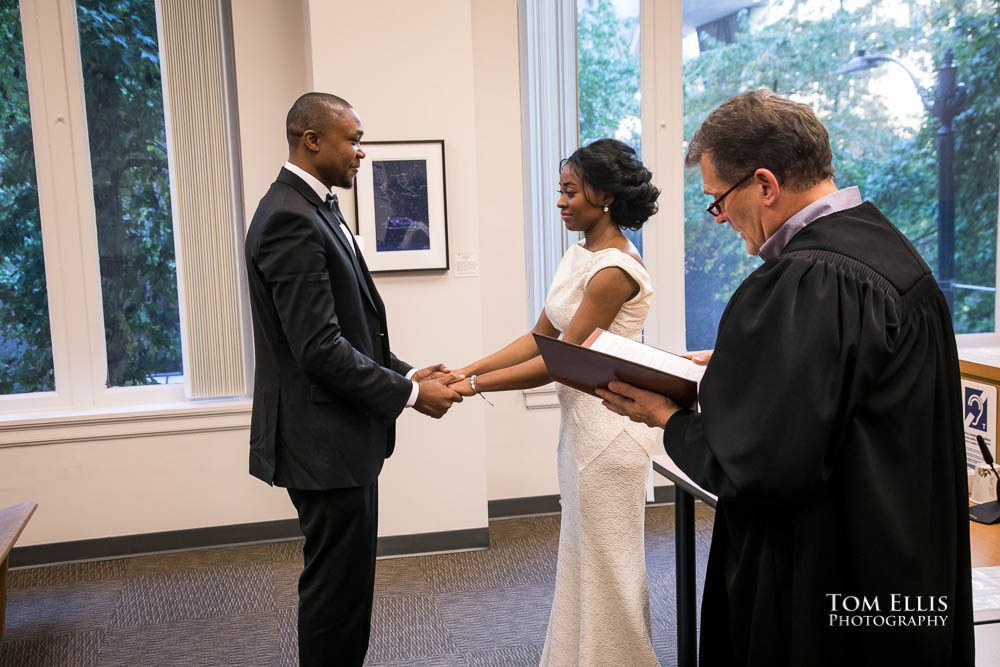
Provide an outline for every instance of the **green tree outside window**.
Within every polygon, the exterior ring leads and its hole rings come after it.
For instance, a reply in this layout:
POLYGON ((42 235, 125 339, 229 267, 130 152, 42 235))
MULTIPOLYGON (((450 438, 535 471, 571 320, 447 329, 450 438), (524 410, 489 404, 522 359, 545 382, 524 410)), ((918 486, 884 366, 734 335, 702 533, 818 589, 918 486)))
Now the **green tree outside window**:
MULTIPOLYGON (((925 114, 916 132, 895 126, 883 99, 873 94, 865 78, 834 73, 859 49, 905 57, 910 54, 938 57, 952 47, 962 80, 975 91, 971 106, 956 119, 956 257, 956 282, 995 289, 998 167, 1000 141, 1000 2, 976 0, 909 4, 909 20, 903 24, 881 17, 876 0, 846 11, 843 7, 823 18, 813 18, 816 1, 796 0, 777 4, 788 11, 786 19, 752 30, 745 10, 740 16, 734 42, 709 44, 710 48, 684 63, 685 137, 689 138, 710 111, 736 93, 763 86, 813 105, 830 132, 838 186, 856 185, 904 232, 932 268, 937 265, 937 169, 935 139, 936 121, 925 114)), ((760 261, 746 256, 739 240, 729 229, 714 224, 704 213, 705 199, 696 168, 685 178, 685 261, 688 349, 712 348, 719 316, 734 289, 760 261)), ((994 332, 994 291, 958 289, 955 296, 954 319, 957 333, 994 332)), ((931 79, 939 63, 929 62, 925 72, 931 79)))
MULTIPOLYGON (((642 155, 641 132, 640 63, 639 40, 639 16, 619 16, 611 0, 579 0, 577 15, 577 33, 579 144, 583 146, 601 138, 615 138, 629 145, 642 155)), ((623 230, 642 253, 642 230, 623 230)))
POLYGON ((80 0, 77 6, 97 225, 108 367, 108 387, 154 384, 156 376, 181 373, 181 357, 177 289, 165 130, 154 2, 150 0, 80 0))
POLYGON ((54 390, 53 363, 32 134, 19 10, 17 0, 0 0, 0 137, 0 395, 54 390))

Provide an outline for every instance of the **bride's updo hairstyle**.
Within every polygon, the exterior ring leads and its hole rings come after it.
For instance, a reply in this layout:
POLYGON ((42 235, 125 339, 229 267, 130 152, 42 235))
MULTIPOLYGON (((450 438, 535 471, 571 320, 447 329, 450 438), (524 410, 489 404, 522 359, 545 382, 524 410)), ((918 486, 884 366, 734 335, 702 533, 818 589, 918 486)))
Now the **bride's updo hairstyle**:
POLYGON ((652 174, 637 157, 635 150, 623 142, 612 139, 600 139, 578 149, 560 163, 560 170, 567 165, 582 182, 584 196, 591 205, 600 206, 599 202, 592 201, 588 191, 614 197, 609 209, 610 218, 620 227, 637 230, 658 210, 657 199, 661 191, 651 183, 652 174))

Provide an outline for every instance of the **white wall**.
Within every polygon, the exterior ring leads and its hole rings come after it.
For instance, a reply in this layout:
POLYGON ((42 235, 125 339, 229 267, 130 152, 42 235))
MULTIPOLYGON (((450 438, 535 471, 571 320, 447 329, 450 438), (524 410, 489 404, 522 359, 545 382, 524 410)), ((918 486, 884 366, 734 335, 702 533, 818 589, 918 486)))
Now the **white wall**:
MULTIPOLYGON (((387 304, 394 347, 410 363, 441 362, 458 366, 493 350, 526 330, 522 308, 526 293, 521 174, 519 69, 516 0, 497 2, 444 1, 433 3, 400 3, 387 0, 362 3, 308 1, 313 87, 345 97, 357 108, 364 122, 367 140, 444 139, 446 150, 449 244, 453 267, 458 253, 478 255, 480 275, 460 278, 450 273, 375 278, 387 304), (367 26, 356 30, 331 26, 367 26)), ((451 481, 454 490, 492 499, 556 493, 555 448, 558 414, 555 410, 527 411, 520 392, 491 396, 495 409, 477 398, 457 407, 438 425, 411 414, 400 422, 399 462, 391 461, 383 474, 384 508, 396 507, 396 497, 429 501, 427 493, 413 493, 412 484, 395 486, 398 477, 413 477, 406 465, 411 455, 456 462, 465 475, 451 481)))
POLYGON ((294 517, 290 504, 283 490, 271 488, 247 475, 247 429, 218 433, 163 435, 135 438, 112 438, 89 442, 74 441, 0 449, 0 468, 3 472, 3 486, 0 490, 0 507, 29 499, 35 499, 40 506, 18 542, 18 546, 273 520, 294 517))
POLYGON ((237 0, 232 2, 233 36, 236 66, 242 175, 245 198, 245 222, 248 227, 258 202, 277 175, 279 169, 287 157, 287 144, 284 132, 286 115, 292 101, 310 89, 307 68, 307 45, 302 41, 306 23, 301 1, 263 0, 237 0))
MULTIPOLYGON (((453 272, 376 277, 388 311, 394 349, 400 357, 418 365, 440 361, 458 366, 493 350, 526 330, 523 305, 525 297, 516 0, 486 1, 447 0, 431 3, 241 0, 233 4, 242 163, 247 220, 286 156, 283 118, 293 98, 311 88, 343 95, 360 110, 369 140, 445 139, 449 230, 452 265, 458 252, 479 255, 479 276, 458 278, 453 272)), ((0 507, 34 498, 40 507, 19 542, 19 546, 291 518, 295 515, 283 490, 268 487, 247 475, 248 405, 239 402, 224 406, 177 407, 165 416, 145 413, 33 421, 16 430, 0 427, 0 507)), ((380 535, 391 535, 485 527, 487 499, 556 494, 555 456, 558 410, 526 410, 521 392, 492 396, 495 409, 479 399, 467 400, 438 422, 409 411, 400 419, 397 449, 382 473, 380 535)))
MULTIPOLYGON (((474 94, 478 140, 480 210, 479 219, 482 276, 481 297, 483 304, 483 353, 493 352, 529 328, 523 316, 528 292, 524 226, 521 127, 521 103, 517 0, 491 1, 473 2, 472 18, 475 46, 473 59, 475 78, 474 94)), ((558 435, 558 410, 554 408, 527 410, 521 391, 490 395, 496 407, 487 410, 488 488, 490 500, 558 493, 555 458, 558 435)), ((555 207, 555 176, 552 190, 555 207)))

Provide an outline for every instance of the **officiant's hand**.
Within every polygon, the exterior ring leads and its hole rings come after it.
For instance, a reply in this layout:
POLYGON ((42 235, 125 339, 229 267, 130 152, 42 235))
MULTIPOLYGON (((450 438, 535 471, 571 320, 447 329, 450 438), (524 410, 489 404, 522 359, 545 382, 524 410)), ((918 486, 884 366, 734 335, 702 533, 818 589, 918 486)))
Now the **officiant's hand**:
POLYGON ((712 353, 716 350, 700 350, 696 352, 686 352, 680 356, 692 361, 700 366, 708 366, 708 362, 712 357, 712 353))
POLYGON ((691 359, 695 364, 704 366, 708 364, 712 355, 714 350, 703 350, 701 351, 697 351, 685 353, 681 355, 685 358, 691 359))
MULTIPOLYGON (((420 382, 424 380, 436 380, 447 377, 453 373, 443 364, 437 364, 418 370, 411 376, 412 381, 420 382)), ((464 378, 464 375, 458 374, 454 374, 460 379, 464 378)))
POLYGON ((651 427, 664 427, 671 417, 680 410, 679 406, 668 398, 659 394, 641 389, 620 381, 612 381, 607 390, 598 388, 596 392, 603 400, 603 405, 608 409, 620 415, 629 417, 632 421, 645 424, 651 427))

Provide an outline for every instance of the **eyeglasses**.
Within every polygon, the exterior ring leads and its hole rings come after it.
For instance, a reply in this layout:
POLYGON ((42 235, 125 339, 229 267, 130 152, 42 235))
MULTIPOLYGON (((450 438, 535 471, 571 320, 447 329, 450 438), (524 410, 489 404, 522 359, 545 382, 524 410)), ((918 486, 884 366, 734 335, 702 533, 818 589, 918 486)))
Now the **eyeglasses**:
POLYGON ((754 175, 756 173, 756 169, 749 173, 738 181, 724 193, 713 201, 706 209, 707 212, 714 217, 721 214, 721 204, 725 197, 726 197, 754 175))

